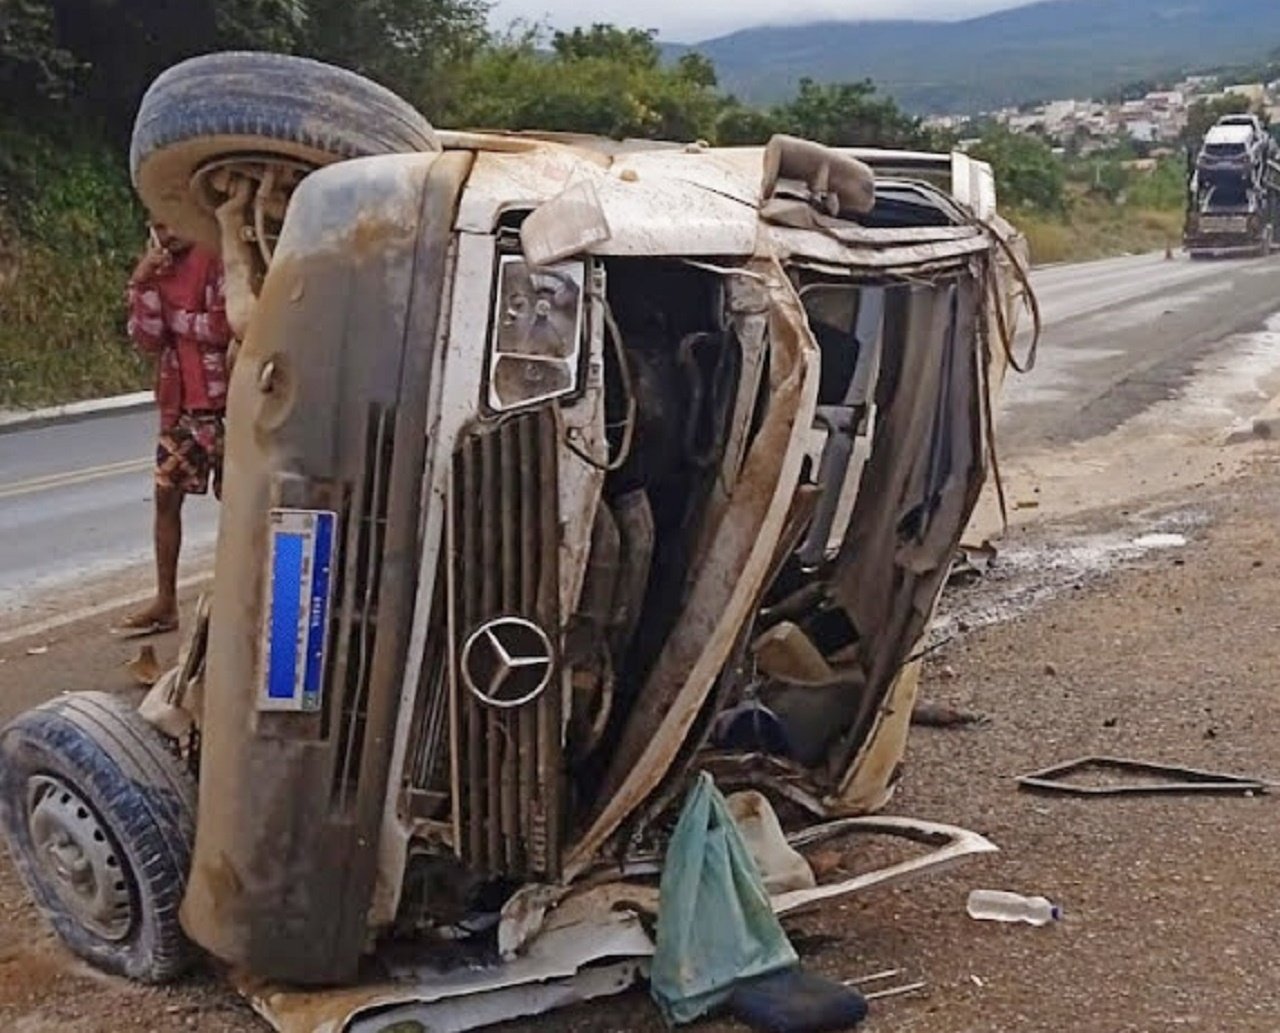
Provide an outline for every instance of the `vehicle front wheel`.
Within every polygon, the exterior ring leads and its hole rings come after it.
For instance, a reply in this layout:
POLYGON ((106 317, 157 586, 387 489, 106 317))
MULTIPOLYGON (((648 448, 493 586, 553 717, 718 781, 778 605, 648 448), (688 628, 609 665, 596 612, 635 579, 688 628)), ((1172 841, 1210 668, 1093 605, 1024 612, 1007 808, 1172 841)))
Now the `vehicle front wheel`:
POLYGON ((440 150, 433 126, 407 102, 385 88, 353 72, 305 58, 265 52, 223 52, 192 57, 159 74, 142 99, 132 135, 130 161, 134 184, 151 214, 180 235, 217 249, 221 239, 212 208, 221 198, 200 186, 211 167, 240 163, 273 168, 277 187, 288 192, 307 171, 343 159, 440 150))
POLYGON ((71 694, 21 715, 0 732, 0 825, 16 865, 32 897, 68 948, 100 969, 140 981, 160 983, 180 975, 196 954, 179 925, 178 912, 186 885, 194 837, 195 783, 181 761, 168 749, 163 737, 121 698, 96 692, 71 694))

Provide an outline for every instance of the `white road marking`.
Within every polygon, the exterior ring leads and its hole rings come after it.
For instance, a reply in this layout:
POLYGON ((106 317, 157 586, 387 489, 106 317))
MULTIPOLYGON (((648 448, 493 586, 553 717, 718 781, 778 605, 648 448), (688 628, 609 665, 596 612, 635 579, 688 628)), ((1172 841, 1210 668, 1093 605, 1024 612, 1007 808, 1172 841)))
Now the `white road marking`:
POLYGON ((122 474, 140 472, 151 468, 154 464, 154 458, 142 458, 123 461, 33 478, 23 481, 0 485, 0 500, 75 485, 122 474))

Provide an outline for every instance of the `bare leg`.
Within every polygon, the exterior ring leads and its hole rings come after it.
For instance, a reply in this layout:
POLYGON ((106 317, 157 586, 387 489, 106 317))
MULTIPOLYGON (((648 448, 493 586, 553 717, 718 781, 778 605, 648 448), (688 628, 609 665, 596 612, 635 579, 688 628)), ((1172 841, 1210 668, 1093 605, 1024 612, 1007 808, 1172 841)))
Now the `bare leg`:
POLYGON ((155 494, 156 511, 154 532, 157 570, 157 580, 156 617, 177 619, 177 572, 182 539, 182 524, 181 517, 184 494, 175 488, 157 486, 155 494))
POLYGON ((176 488, 156 485, 155 490, 154 542, 156 559, 157 591, 155 599, 151 605, 128 618, 124 623, 127 628, 143 628, 154 627, 158 630, 166 630, 176 626, 178 617, 176 586, 178 565, 182 536, 181 512, 185 495, 176 488))

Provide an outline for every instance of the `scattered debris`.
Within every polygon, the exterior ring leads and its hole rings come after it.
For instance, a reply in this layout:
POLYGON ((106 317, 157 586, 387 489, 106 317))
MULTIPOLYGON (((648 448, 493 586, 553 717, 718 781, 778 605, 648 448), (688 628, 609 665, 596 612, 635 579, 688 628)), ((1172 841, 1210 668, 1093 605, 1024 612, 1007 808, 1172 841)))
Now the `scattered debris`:
POLYGON ((958 555, 952 565, 948 581, 952 585, 963 585, 986 576, 998 557, 998 550, 988 539, 977 545, 961 545, 958 555))
POLYGON ((1124 758, 1104 756, 1089 756, 1057 765, 1017 778, 1019 787, 1031 791, 1086 796, 1173 794, 1247 794, 1267 792, 1267 783, 1258 779, 1124 758), (1151 781, 1115 782, 1093 785, 1067 781, 1066 777, 1089 771, 1099 772, 1120 772, 1132 775, 1144 775, 1167 781, 1151 781))
POLYGON ((894 968, 862 977, 846 980, 844 985, 859 987, 867 985, 871 983, 884 981, 898 976, 902 974, 902 970, 898 968, 894 968))
POLYGON ((920 701, 914 706, 911 724, 922 727, 945 728, 975 726, 989 723, 989 717, 982 713, 963 709, 947 704, 924 701, 920 701))
POLYGON ((564 916, 554 912, 543 931, 516 961, 461 965, 445 951, 421 951, 386 959, 387 969, 380 981, 346 989, 343 993, 322 994, 262 984, 242 975, 236 977, 239 989, 249 998, 254 1009, 282 1033, 313 1033, 318 1029, 344 1030, 353 1033, 379 1033, 390 1028, 449 1030, 461 1033, 625 992, 645 976, 654 947, 638 916, 625 910, 596 912, 585 921, 578 915, 564 916))
POLYGON ((1253 441, 1269 441, 1276 438, 1280 429, 1280 421, 1273 417, 1260 417, 1254 419, 1247 427, 1233 431, 1226 439, 1225 444, 1231 446, 1243 444, 1253 441))
POLYGON ((815 875, 808 861, 787 842, 786 835, 768 799, 762 793, 752 790, 734 794, 727 799, 726 804, 760 874, 766 892, 771 896, 783 893, 814 888, 817 884, 815 875))
POLYGON ((153 646, 148 644, 141 647, 137 656, 123 664, 139 685, 148 688, 152 687, 159 681, 162 671, 153 646))
POLYGON ((1057 529, 1052 537, 1024 537, 1002 544, 999 561, 982 581, 944 597, 943 608, 928 637, 923 654, 961 634, 1009 621, 1032 612, 1068 591, 1080 591, 1114 571, 1162 551, 1186 546, 1193 531, 1204 526, 1208 518, 1202 510, 1180 509, 1156 515, 1143 514, 1134 518, 1136 525, 1105 533, 1057 529))
POLYGON ((922 981, 891 988, 865 995, 867 1001, 886 999, 924 991, 928 987, 925 982, 922 981))
POLYGON ((814 908, 827 901, 843 898, 876 887, 895 883, 950 866, 962 858, 997 852, 999 848, 979 834, 959 827, 900 816, 870 816, 841 819, 806 829, 789 837, 790 844, 803 852, 853 834, 885 836, 930 847, 931 852, 858 874, 835 884, 820 883, 813 889, 782 894, 772 899, 774 911, 780 916, 814 908))
POLYGON ((977 889, 969 894, 966 906, 967 914, 975 920, 1009 923, 1020 922, 1036 926, 1043 926, 1062 918, 1062 909, 1043 896, 1024 896, 1013 892, 977 889))
POLYGON ((1185 535, 1173 533, 1152 533, 1135 539, 1133 545, 1140 549, 1158 549, 1181 548, 1188 544, 1188 540, 1185 535))

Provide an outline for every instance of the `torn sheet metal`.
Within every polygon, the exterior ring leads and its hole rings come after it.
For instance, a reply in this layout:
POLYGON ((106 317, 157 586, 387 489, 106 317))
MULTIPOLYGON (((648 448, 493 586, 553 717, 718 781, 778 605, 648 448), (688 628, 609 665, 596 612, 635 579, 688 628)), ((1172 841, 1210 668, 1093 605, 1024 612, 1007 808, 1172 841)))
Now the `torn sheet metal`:
MULTIPOLYGON (((655 148, 635 151, 606 162, 590 148, 545 144, 534 150, 514 150, 505 142, 502 147, 479 152, 458 212, 455 227, 464 233, 491 234, 505 211, 536 208, 578 185, 590 184, 611 229, 610 239, 589 249, 592 254, 618 256, 747 256, 762 252, 826 263, 847 270, 850 266, 899 272, 941 261, 951 261, 990 251, 990 239, 981 228, 967 224, 908 227, 867 227, 841 222, 832 234, 761 223, 759 207, 765 149, 655 148)), ((906 191, 919 190, 913 183, 897 184, 906 191)), ((923 203, 938 203, 942 195, 932 195, 923 203)))
POLYGON ((851 834, 883 835, 935 847, 931 853, 859 875, 843 881, 772 897, 774 912, 781 916, 805 910, 816 905, 870 889, 937 872, 969 857, 996 852, 1000 849, 980 834, 954 826, 910 818, 884 816, 846 819, 810 828, 789 838, 791 845, 802 852, 851 834))
MULTIPOLYGON (((650 882, 635 881, 662 873, 657 857, 629 864, 616 880, 576 889, 560 886, 525 887, 503 909, 498 942, 506 944, 506 961, 495 955, 459 968, 455 952, 453 965, 431 965, 421 949, 407 960, 380 957, 390 977, 380 985, 316 994, 241 987, 256 1008, 281 1033, 375 1033, 401 1022, 417 1022, 433 1033, 461 1032, 625 991, 647 976, 654 945, 644 929, 659 913, 659 888, 650 882)), ((850 818, 814 826, 788 837, 789 848, 802 853, 873 836, 893 837, 934 848, 930 853, 848 878, 769 896, 771 909, 780 917, 799 914, 821 904, 944 869, 966 858, 996 851, 997 847, 978 834, 949 825, 903 817, 850 818)))
POLYGON ((659 905, 659 888, 655 885, 622 881, 613 881, 586 887, 572 887, 564 885, 533 885, 524 887, 512 896, 502 908, 498 932, 499 953, 505 960, 515 960, 543 930, 549 915, 554 915, 554 925, 562 927, 588 925, 603 915, 617 911, 656 917, 659 905))
POLYGON ((603 843, 665 777, 738 637, 747 615, 757 606, 773 561, 773 550, 789 512, 805 453, 810 428, 798 415, 813 411, 818 391, 819 349, 806 323, 800 301, 773 263, 760 263, 754 267, 775 277, 770 293, 772 404, 748 452, 734 503, 726 510, 698 580, 691 586, 684 619, 668 641, 633 712, 607 776, 601 798, 609 802, 570 852, 566 870, 571 879, 590 865, 603 843))
POLYGON ((1204 770, 1108 756, 1090 756, 1056 765, 1018 778, 1019 787, 1030 791, 1082 796, 1152 795, 1239 795, 1267 792, 1268 784, 1260 780, 1204 770), (1159 782, 1120 782, 1097 785, 1074 783, 1066 780, 1071 776, 1091 772, 1121 773, 1131 776, 1145 776, 1163 779, 1159 782))
POLYGON ((444 1000, 428 1005, 407 1005, 354 1018, 342 1033, 403 1033, 420 1029, 435 1033, 455 1033, 489 1027, 517 1019, 542 1015, 554 1010, 626 992, 647 976, 648 960, 627 959, 583 969, 569 978, 516 986, 490 992, 480 997, 444 1000))
POLYGON ((311 993, 272 987, 239 986, 257 1012, 280 1033, 373 1033, 403 1022, 417 1022, 432 1033, 459 1033, 627 990, 646 975, 654 944, 633 912, 598 910, 587 921, 573 920, 581 915, 554 915, 523 956, 503 963, 495 954, 466 961, 466 951, 456 946, 439 950, 434 964, 417 951, 408 961, 399 961, 383 956, 390 977, 380 984, 311 993))

